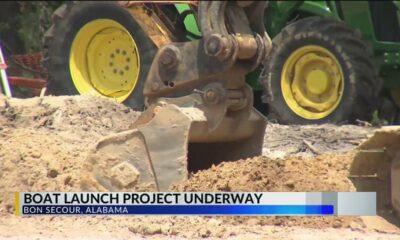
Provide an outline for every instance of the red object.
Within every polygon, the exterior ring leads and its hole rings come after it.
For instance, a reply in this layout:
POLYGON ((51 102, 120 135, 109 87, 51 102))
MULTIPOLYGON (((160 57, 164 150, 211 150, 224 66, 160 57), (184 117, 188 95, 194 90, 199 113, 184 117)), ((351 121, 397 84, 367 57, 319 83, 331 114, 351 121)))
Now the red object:
POLYGON ((11 60, 17 63, 16 67, 15 65, 10 66, 8 71, 10 76, 11 75, 22 75, 22 71, 27 70, 23 68, 20 67, 22 66, 26 68, 30 69, 34 71, 34 77, 45 78, 47 78, 47 73, 46 69, 42 67, 41 63, 42 59, 42 55, 39 51, 39 53, 35 53, 20 55, 13 55, 10 57, 11 59, 6 59, 6 62, 11 62, 11 60))
POLYGON ((7 64, 4 63, 0 63, 0 69, 7 69, 8 65, 7 67, 7 64))
MULTIPOLYGON (((8 79, 10 86, 16 86, 25 87, 35 89, 40 89, 46 86, 47 72, 41 65, 42 55, 41 53, 34 53, 32 54, 16 55, 12 55, 8 60, 9 63, 11 60, 16 63, 8 66, 7 72, 9 76, 8 79), (33 78, 23 77, 22 76, 25 71, 31 72, 29 73, 33 75, 33 78)), ((4 67, 0 65, 0 68, 4 67)), ((8 65, 4 64, 6 67, 8 65)))
POLYGON ((46 86, 46 81, 45 79, 35 78, 29 78, 14 76, 10 76, 8 77, 9 83, 10 85, 15 86, 27 87, 29 88, 40 89, 46 86))

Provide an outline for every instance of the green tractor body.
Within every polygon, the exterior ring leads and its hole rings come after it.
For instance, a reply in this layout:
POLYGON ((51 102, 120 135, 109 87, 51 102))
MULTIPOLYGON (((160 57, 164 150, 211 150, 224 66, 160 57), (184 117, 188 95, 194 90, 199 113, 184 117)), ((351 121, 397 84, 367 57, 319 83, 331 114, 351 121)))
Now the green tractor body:
MULTIPOLYGON (((400 23, 400 1, 375 2, 361 1, 270 1, 265 16, 265 22, 266 28, 270 36, 274 37, 278 35, 287 24, 303 18, 316 16, 333 19, 343 22, 351 28, 361 33, 363 39, 373 50, 373 62, 378 73, 379 81, 382 85, 379 95, 385 96, 399 106, 400 94, 400 23)), ((259 79, 261 71, 261 66, 247 76, 247 82, 253 89, 257 93, 262 92, 264 88, 263 84, 259 79)), ((201 36, 196 19, 194 15, 188 15, 184 21, 186 30, 196 35, 201 36)), ((180 14, 191 7, 186 4, 174 4, 180 14)), ((288 123, 312 123, 315 121, 297 121, 285 121, 288 123)), ((348 120, 348 116, 341 116, 336 122, 344 122, 348 120)), ((393 116, 393 111, 387 114, 389 118, 393 116)), ((266 113, 265 109, 259 109, 263 112, 266 113)), ((366 114, 369 118, 372 113, 366 114)), ((263 108, 260 104, 257 108, 263 108)), ((322 118, 320 122, 326 122, 322 118)), ((192 39, 189 34, 188 39, 192 39)), ((254 100, 259 103, 258 99, 254 100)), ((274 61, 273 57, 270 61, 274 61)))
MULTIPOLYGON (((332 117, 327 116, 319 118, 307 119, 305 116, 287 117, 283 115, 290 115, 290 110, 286 109, 282 112, 274 116, 278 121, 286 123, 307 123, 338 122, 355 121, 356 119, 371 120, 372 112, 378 109, 382 110, 381 114, 390 120, 395 121, 399 105, 400 91, 400 73, 399 69, 400 63, 400 1, 365 1, 270 1, 266 10, 265 19, 266 29, 272 38, 276 38, 289 25, 296 25, 296 22, 315 17, 320 17, 324 19, 330 19, 344 24, 360 36, 362 41, 366 44, 371 56, 369 57, 374 66, 375 75, 370 77, 375 82, 368 87, 378 88, 376 94, 370 94, 364 98, 374 98, 374 107, 365 108, 365 105, 370 105, 367 101, 362 101, 351 108, 355 109, 364 108, 368 112, 352 115, 349 110, 337 109, 342 116, 332 117), (386 106, 388 101, 390 106, 388 110, 386 106)), ((359 58, 356 60, 367 61, 359 56, 354 55, 350 52, 345 52, 346 58, 359 58)), ((337 28, 336 25, 328 35, 334 36, 337 28)), ((318 28, 323 28, 324 22, 314 25, 318 28)), ((353 90, 356 91, 365 91, 366 86, 353 90)), ((275 55, 268 59, 272 62, 277 60, 275 55)), ((259 89, 261 85, 253 85, 253 89, 259 89)), ((263 88, 271 88, 271 82, 263 88)), ((358 82, 364 76, 354 79, 358 82)), ((278 104, 277 108, 282 108, 282 104, 278 104)), ((274 90, 266 89, 266 92, 274 90)), ((337 108, 342 107, 338 104, 337 108)), ((308 24, 305 21, 303 25, 308 24)), ((332 23, 326 23, 327 26, 332 23)), ((346 81, 344 81, 346 89, 346 81)), ((348 72, 349 75, 353 72, 348 72)), ((334 115, 334 112, 329 115, 334 115)), ((307 37, 303 39, 306 41, 307 37)), ((368 65, 358 67, 364 67, 368 65)))
POLYGON ((268 6, 265 22, 267 30, 272 37, 276 36, 288 22, 297 16, 301 17, 318 16, 332 18, 343 22, 350 27, 358 31, 362 34, 362 38, 372 46, 374 51, 374 61, 378 68, 381 76, 384 80, 384 86, 389 89, 400 87, 400 73, 399 69, 400 61, 400 26, 399 22, 400 16, 400 1, 332 1, 271 1, 268 6))

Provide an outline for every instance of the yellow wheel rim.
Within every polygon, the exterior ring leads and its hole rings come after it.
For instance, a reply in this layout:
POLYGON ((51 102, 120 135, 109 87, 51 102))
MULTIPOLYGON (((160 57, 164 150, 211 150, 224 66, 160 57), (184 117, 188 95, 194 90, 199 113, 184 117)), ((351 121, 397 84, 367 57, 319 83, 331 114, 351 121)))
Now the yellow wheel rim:
POLYGON ((314 120, 322 119, 330 114, 336 109, 339 104, 343 94, 344 84, 343 72, 339 63, 335 56, 328 50, 322 47, 313 45, 308 45, 300 48, 295 51, 289 56, 284 65, 281 76, 281 88, 284 99, 291 110, 299 116, 305 119, 314 120))
POLYGON ((101 96, 112 98, 119 102, 125 101, 135 88, 138 80, 140 68, 140 62, 138 50, 135 41, 126 29, 122 25, 115 21, 107 19, 98 19, 88 23, 81 28, 77 34, 72 44, 69 60, 70 72, 74 85, 80 94, 88 95, 101 96))

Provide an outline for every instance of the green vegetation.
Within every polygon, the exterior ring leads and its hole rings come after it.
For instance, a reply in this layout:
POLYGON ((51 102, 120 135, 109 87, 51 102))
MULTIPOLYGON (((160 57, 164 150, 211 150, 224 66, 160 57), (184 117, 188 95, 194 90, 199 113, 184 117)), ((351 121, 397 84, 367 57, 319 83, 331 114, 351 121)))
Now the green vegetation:
POLYGON ((42 38, 46 30, 51 24, 51 17, 54 10, 62 4, 62 1, 6 1, 3 8, 0 11, 0 37, 2 46, 4 47, 7 54, 11 54, 33 52, 37 52, 41 50, 42 38))

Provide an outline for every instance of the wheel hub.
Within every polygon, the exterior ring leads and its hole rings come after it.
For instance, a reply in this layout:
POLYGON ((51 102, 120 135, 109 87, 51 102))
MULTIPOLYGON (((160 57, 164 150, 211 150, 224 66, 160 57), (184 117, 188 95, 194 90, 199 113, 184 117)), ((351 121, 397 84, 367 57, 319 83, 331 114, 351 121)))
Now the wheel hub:
POLYGON ((343 91, 343 74, 339 63, 335 57, 327 49, 317 46, 306 46, 298 49, 290 55, 284 65, 281 84, 283 96, 289 107, 298 115, 307 119, 319 119, 325 117, 335 110, 340 101, 343 91))
POLYGON ((113 98, 120 102, 124 101, 132 92, 136 85, 138 79, 140 67, 139 64, 139 57, 135 41, 126 29, 121 25, 113 20, 105 19, 98 19, 86 24, 78 33, 75 38, 71 49, 70 64, 71 76, 76 87, 80 94, 85 94, 98 95, 113 98))
POLYGON ((316 69, 317 70, 310 71, 306 76, 306 89, 313 94, 318 95, 322 94, 326 91, 328 87, 329 81, 327 74, 323 71, 316 69))

